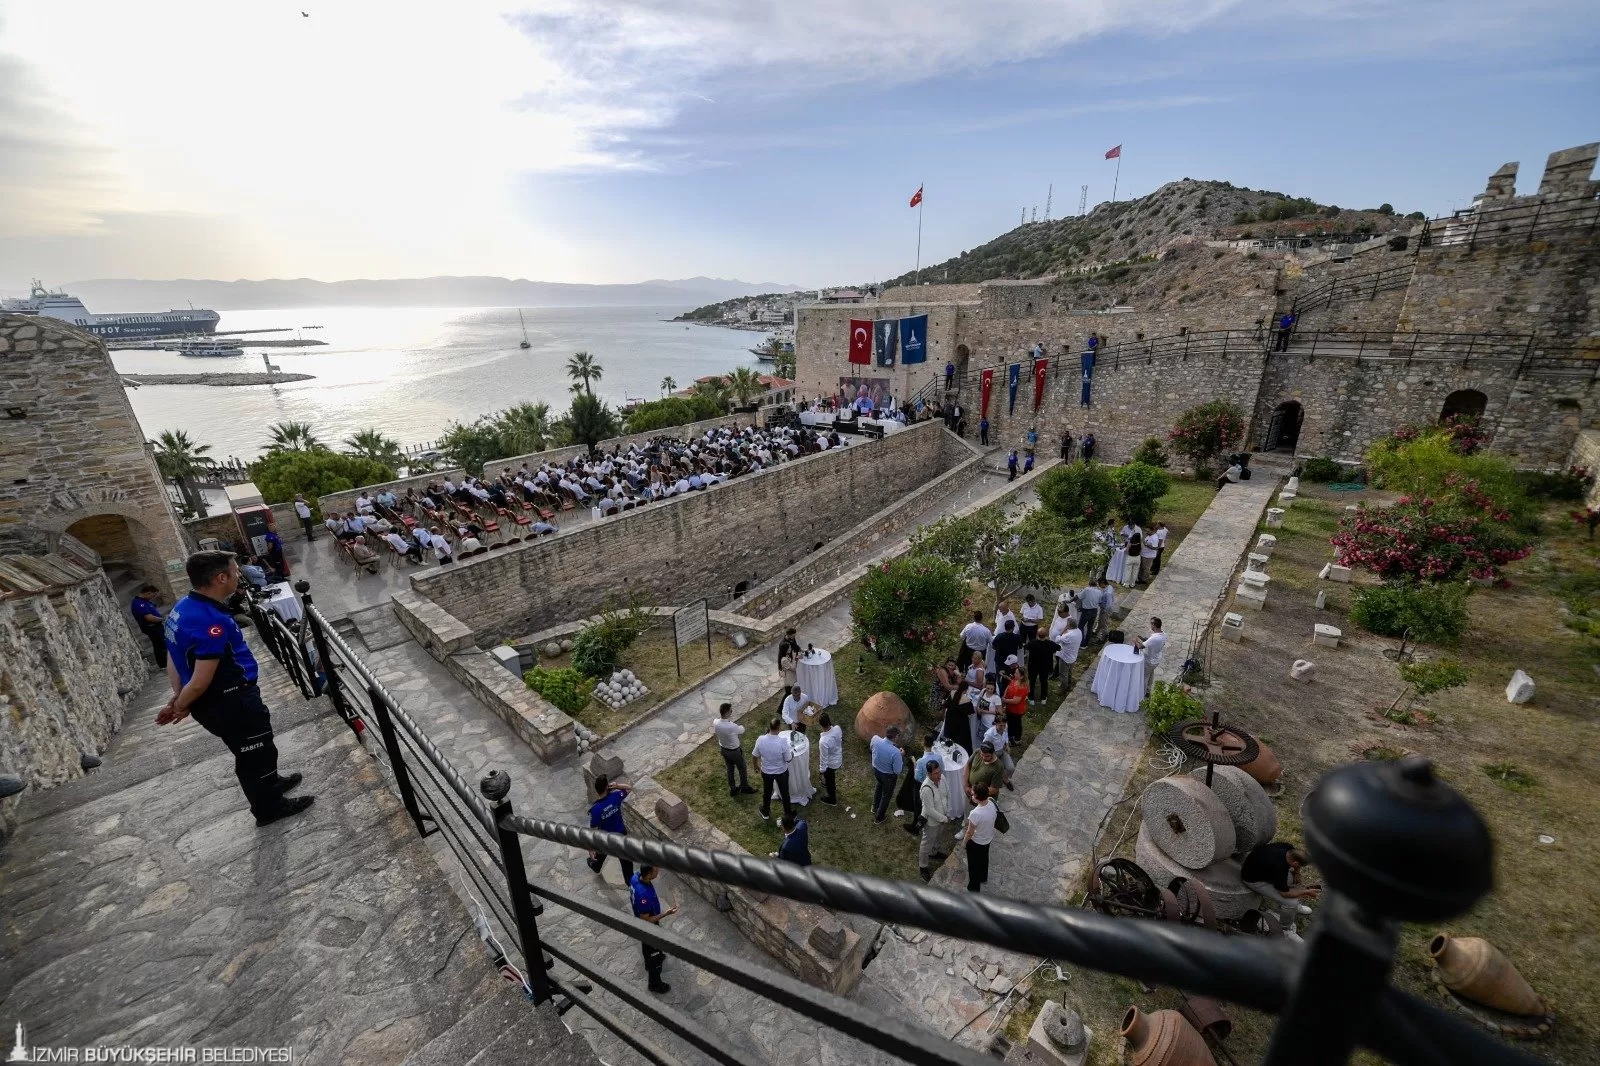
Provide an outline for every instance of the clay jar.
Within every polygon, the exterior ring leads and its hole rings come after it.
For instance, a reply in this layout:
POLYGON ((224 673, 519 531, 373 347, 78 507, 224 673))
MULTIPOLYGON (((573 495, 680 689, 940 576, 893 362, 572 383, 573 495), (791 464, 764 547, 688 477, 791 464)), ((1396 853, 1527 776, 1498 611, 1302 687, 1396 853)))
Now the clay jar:
POLYGON ((891 692, 883 691, 868 697, 857 714, 854 724, 856 735, 863 740, 869 740, 875 736, 884 736, 890 726, 899 726, 903 732, 913 725, 913 719, 908 707, 899 696, 891 692))
POLYGON ((1258 738, 1259 753, 1255 759, 1239 767, 1264 786, 1269 786, 1275 783, 1281 778, 1283 770, 1276 756, 1265 744, 1260 743, 1258 738))
POLYGON ((1215 1061, 1200 1034, 1175 1010, 1165 1009, 1146 1015, 1135 1006, 1130 1006, 1124 1016, 1121 1032, 1127 1043, 1127 1063, 1131 1066, 1215 1066, 1215 1061))
POLYGON ((1447 988, 1465 998, 1490 1008, 1510 1014, 1528 1016, 1545 1014, 1547 1007, 1510 962, 1489 941, 1474 937, 1453 937, 1441 933, 1433 938, 1428 949, 1447 988))

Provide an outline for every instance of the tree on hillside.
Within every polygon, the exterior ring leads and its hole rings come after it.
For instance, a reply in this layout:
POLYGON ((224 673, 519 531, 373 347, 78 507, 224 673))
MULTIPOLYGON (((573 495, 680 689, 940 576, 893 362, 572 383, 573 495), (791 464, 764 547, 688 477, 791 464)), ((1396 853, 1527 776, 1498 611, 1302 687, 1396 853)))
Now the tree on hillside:
POLYGON ((195 443, 184 430, 162 431, 150 444, 155 450, 155 458, 159 471, 163 477, 174 481, 178 486, 186 517, 203 517, 205 513, 203 496, 193 482, 194 477, 210 471, 215 464, 215 460, 204 454, 210 450, 210 445, 195 443))
POLYGON ((250 476, 268 503, 286 502, 301 492, 317 513, 317 497, 358 487, 392 481, 396 476, 393 468, 369 459, 321 450, 282 449, 270 452, 248 467, 250 476))
POLYGON ((268 426, 270 437, 267 447, 268 451, 288 450, 293 451, 309 451, 323 449, 324 445, 315 435, 310 423, 299 421, 285 421, 268 426))
POLYGON ((347 454, 369 459, 394 468, 403 464, 403 457, 398 442, 383 434, 378 428, 362 428, 343 440, 347 454))
POLYGON ((693 392, 695 396, 718 405, 719 413, 725 413, 730 398, 727 384, 725 379, 717 377, 696 381, 693 387, 693 392))
POLYGON ((544 450, 554 434, 547 403, 523 403, 480 418, 469 424, 452 423, 440 437, 439 448, 452 464, 460 466, 472 473, 479 474, 487 462, 544 450))
POLYGON ((600 380, 603 373, 601 365, 587 351, 577 351, 566 363, 566 372, 573 381, 574 392, 580 388, 586 394, 592 396, 592 382, 600 380))

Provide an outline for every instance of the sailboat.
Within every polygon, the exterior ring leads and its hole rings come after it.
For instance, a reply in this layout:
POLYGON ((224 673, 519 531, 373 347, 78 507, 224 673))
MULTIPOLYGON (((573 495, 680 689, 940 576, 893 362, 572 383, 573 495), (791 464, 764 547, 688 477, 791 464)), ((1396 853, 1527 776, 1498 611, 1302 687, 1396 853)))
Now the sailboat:
POLYGON ((531 348, 531 343, 528 337, 522 310, 519 308, 519 323, 521 323, 523 335, 522 339, 519 345, 520 348, 525 350, 531 348))

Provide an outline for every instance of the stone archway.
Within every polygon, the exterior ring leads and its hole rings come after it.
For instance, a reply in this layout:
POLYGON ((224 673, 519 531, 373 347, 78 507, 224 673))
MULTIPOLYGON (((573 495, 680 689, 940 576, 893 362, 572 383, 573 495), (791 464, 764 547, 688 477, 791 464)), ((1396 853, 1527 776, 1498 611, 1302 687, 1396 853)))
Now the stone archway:
POLYGON ((1263 438, 1262 450, 1266 452, 1283 451, 1293 453, 1297 444, 1304 417, 1304 409, 1299 402, 1291 400, 1279 404, 1272 412, 1266 432, 1263 438))
POLYGON ((969 347, 965 344, 957 344, 954 361, 958 377, 962 377, 968 372, 971 354, 969 347))
POLYGON ((1462 389, 1450 393, 1445 399, 1439 419, 1441 423, 1458 416, 1474 419, 1481 419, 1487 408, 1488 398, 1483 392, 1473 389, 1462 389))

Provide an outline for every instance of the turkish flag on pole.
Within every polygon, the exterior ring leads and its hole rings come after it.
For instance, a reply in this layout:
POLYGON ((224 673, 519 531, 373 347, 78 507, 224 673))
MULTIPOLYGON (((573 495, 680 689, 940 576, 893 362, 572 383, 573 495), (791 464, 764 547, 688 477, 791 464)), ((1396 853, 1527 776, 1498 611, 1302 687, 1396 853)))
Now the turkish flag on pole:
POLYGON ((994 372, 992 368, 981 371, 981 416, 986 419, 992 390, 994 372))
POLYGON ((1108 160, 1116 158, 1120 158, 1122 147, 1119 143, 1119 145, 1107 151, 1104 158, 1108 160))
POLYGON ((1048 365, 1048 359, 1040 358, 1034 361, 1034 407, 1035 413, 1040 409, 1046 386, 1046 373, 1048 365))
POLYGON ((923 196, 923 187, 921 185, 910 200, 909 205, 911 207, 916 207, 922 202, 923 196))
POLYGON ((872 360, 873 322, 861 320, 851 320, 849 324, 850 328, 850 340, 848 361, 853 364, 870 365, 872 360))

